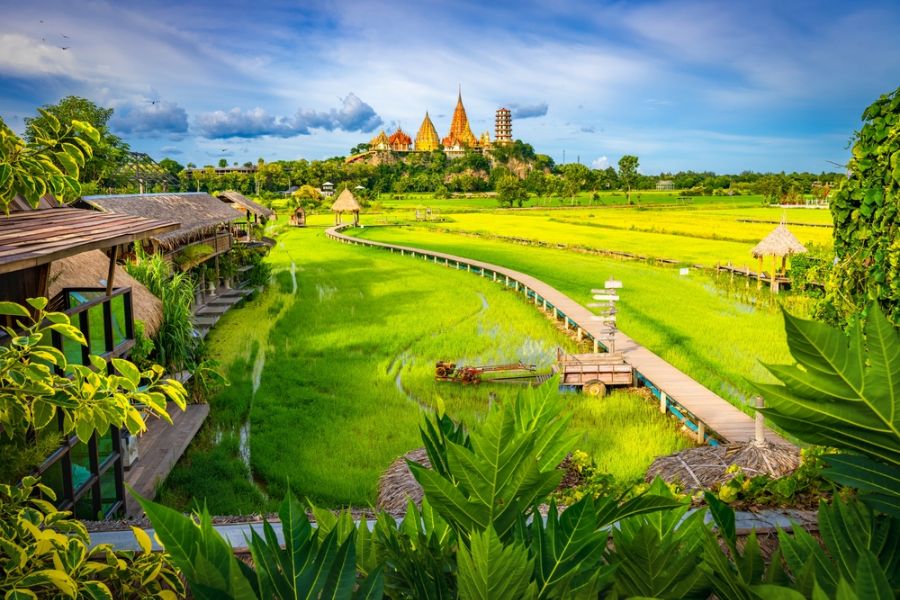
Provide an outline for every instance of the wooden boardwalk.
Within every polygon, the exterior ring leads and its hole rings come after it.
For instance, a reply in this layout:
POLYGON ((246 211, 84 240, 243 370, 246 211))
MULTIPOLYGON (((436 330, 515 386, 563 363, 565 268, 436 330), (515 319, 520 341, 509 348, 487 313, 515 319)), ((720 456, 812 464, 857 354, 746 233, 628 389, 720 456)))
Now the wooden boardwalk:
MULTIPOLYGON (((616 352, 621 352, 635 370, 637 376, 660 400, 660 406, 682 418, 687 426, 696 432, 698 438, 710 443, 752 441, 755 434, 755 420, 623 333, 617 331, 614 344, 616 352)), ((524 294, 527 299, 564 322, 566 327, 574 330, 578 339, 592 340, 596 348, 605 347, 602 340, 607 340, 609 336, 603 324, 592 319, 593 313, 561 292, 532 276, 497 265, 439 252, 351 237, 340 232, 349 225, 331 227, 326 232, 327 236, 340 242, 380 248, 396 253, 466 271, 497 281, 524 294)), ((785 445, 793 445, 767 427, 764 434, 768 442, 785 445)))
MULTIPOLYGON (((173 426, 160 419, 148 419, 148 430, 139 437, 139 458, 130 469, 125 472, 124 481, 145 498, 154 499, 158 485, 166 478, 199 430, 209 413, 209 404, 189 404, 183 412, 170 402, 168 412, 172 416, 173 426)), ((140 517, 143 513, 140 506, 130 493, 126 492, 126 502, 125 513, 128 518, 140 517)))

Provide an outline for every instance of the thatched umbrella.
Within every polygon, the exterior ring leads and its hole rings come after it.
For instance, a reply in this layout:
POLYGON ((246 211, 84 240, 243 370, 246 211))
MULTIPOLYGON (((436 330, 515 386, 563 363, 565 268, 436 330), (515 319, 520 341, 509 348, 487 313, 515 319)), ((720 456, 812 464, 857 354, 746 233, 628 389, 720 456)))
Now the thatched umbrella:
POLYGON ((359 225, 359 214, 361 207, 359 203, 353 194, 349 189, 344 189, 339 195, 337 199, 330 209, 335 213, 335 225, 341 224, 341 216, 343 212, 352 212, 354 216, 353 226, 359 225))
POLYGON ((420 507, 424 491, 412 475, 406 461, 409 460, 430 468, 431 464, 424 447, 410 451, 394 461, 383 474, 379 480, 376 508, 395 514, 401 514, 406 510, 407 504, 410 499, 420 507))
MULTIPOLYGON (((773 478, 783 477, 793 472, 800 465, 800 452, 796 446, 775 444, 765 441, 762 413, 756 412, 756 433, 754 441, 715 446, 705 446, 687 449, 655 460, 646 472, 645 480, 649 482, 658 476, 667 482, 678 482, 688 491, 707 489, 730 480, 734 477, 734 473, 728 471, 731 466, 736 465, 749 476, 766 475, 773 478)), ((761 398, 757 398, 757 407, 762 408, 761 398)))
MULTIPOLYGON (((62 292, 63 288, 74 288, 83 287, 92 288, 105 287, 109 268, 109 258, 100 250, 94 250, 54 261, 51 265, 48 289, 48 295, 52 298, 62 292)), ((134 317, 145 324, 145 335, 149 337, 155 335, 162 322, 162 302, 144 286, 128 274, 123 267, 116 265, 113 278, 115 287, 132 287, 132 304, 134 317)))
POLYGON ((776 262, 777 257, 781 257, 781 275, 785 273, 787 256, 808 252, 807 248, 790 232, 783 221, 777 227, 752 249, 752 255, 759 260, 759 269, 758 288, 762 285, 763 256, 772 255, 772 269, 771 278, 773 291, 776 290, 775 278, 777 273, 776 262))

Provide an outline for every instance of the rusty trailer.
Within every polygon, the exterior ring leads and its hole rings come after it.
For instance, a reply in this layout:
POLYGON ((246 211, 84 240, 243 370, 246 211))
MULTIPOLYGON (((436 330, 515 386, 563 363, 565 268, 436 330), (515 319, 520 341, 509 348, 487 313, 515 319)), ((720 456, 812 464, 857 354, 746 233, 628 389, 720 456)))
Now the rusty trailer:
POLYGON ((557 360, 553 368, 554 372, 559 375, 559 381, 561 389, 569 389, 580 390, 584 394, 599 397, 605 396, 610 387, 630 387, 634 385, 634 374, 632 366, 628 364, 620 353, 586 354, 570 354, 558 349, 557 360))

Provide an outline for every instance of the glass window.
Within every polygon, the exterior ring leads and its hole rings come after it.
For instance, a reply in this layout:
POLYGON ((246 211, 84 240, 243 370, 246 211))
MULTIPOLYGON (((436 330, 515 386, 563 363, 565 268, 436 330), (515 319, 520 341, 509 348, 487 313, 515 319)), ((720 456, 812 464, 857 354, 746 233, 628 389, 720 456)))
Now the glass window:
POLYGON ((122 295, 111 298, 110 302, 112 319, 113 341, 114 348, 126 340, 125 297, 122 295))
POLYGON ((56 493, 56 503, 58 504, 66 499, 63 482, 63 461, 58 459, 41 477, 41 482, 51 488, 56 493))
POLYGON ((92 354, 102 355, 109 350, 106 348, 104 316, 102 303, 92 307, 88 310, 89 316, 89 346, 92 354))
POLYGON ((103 516, 96 513, 93 507, 93 489, 89 489, 76 503, 75 508, 75 517, 79 519, 96 520, 102 520, 103 516))
POLYGON ((87 482, 91 476, 91 471, 89 455, 89 448, 87 444, 79 442, 70 450, 70 456, 72 467, 72 475, 73 489, 76 494, 87 482))
POLYGON ((115 467, 111 466, 100 478, 101 496, 102 511, 106 516, 118 500, 116 492, 115 475, 115 467))

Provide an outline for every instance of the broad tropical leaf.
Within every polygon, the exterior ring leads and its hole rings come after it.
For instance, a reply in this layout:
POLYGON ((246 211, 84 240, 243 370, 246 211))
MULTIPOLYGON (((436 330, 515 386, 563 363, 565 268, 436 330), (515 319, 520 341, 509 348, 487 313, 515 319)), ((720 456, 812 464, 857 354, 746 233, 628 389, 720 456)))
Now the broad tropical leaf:
POLYGON ((515 543, 505 546, 491 526, 484 531, 473 534, 470 540, 471 549, 461 546, 459 553, 459 597, 464 600, 525 600, 535 597, 535 586, 529 581, 532 569, 527 550, 523 545, 515 543))

